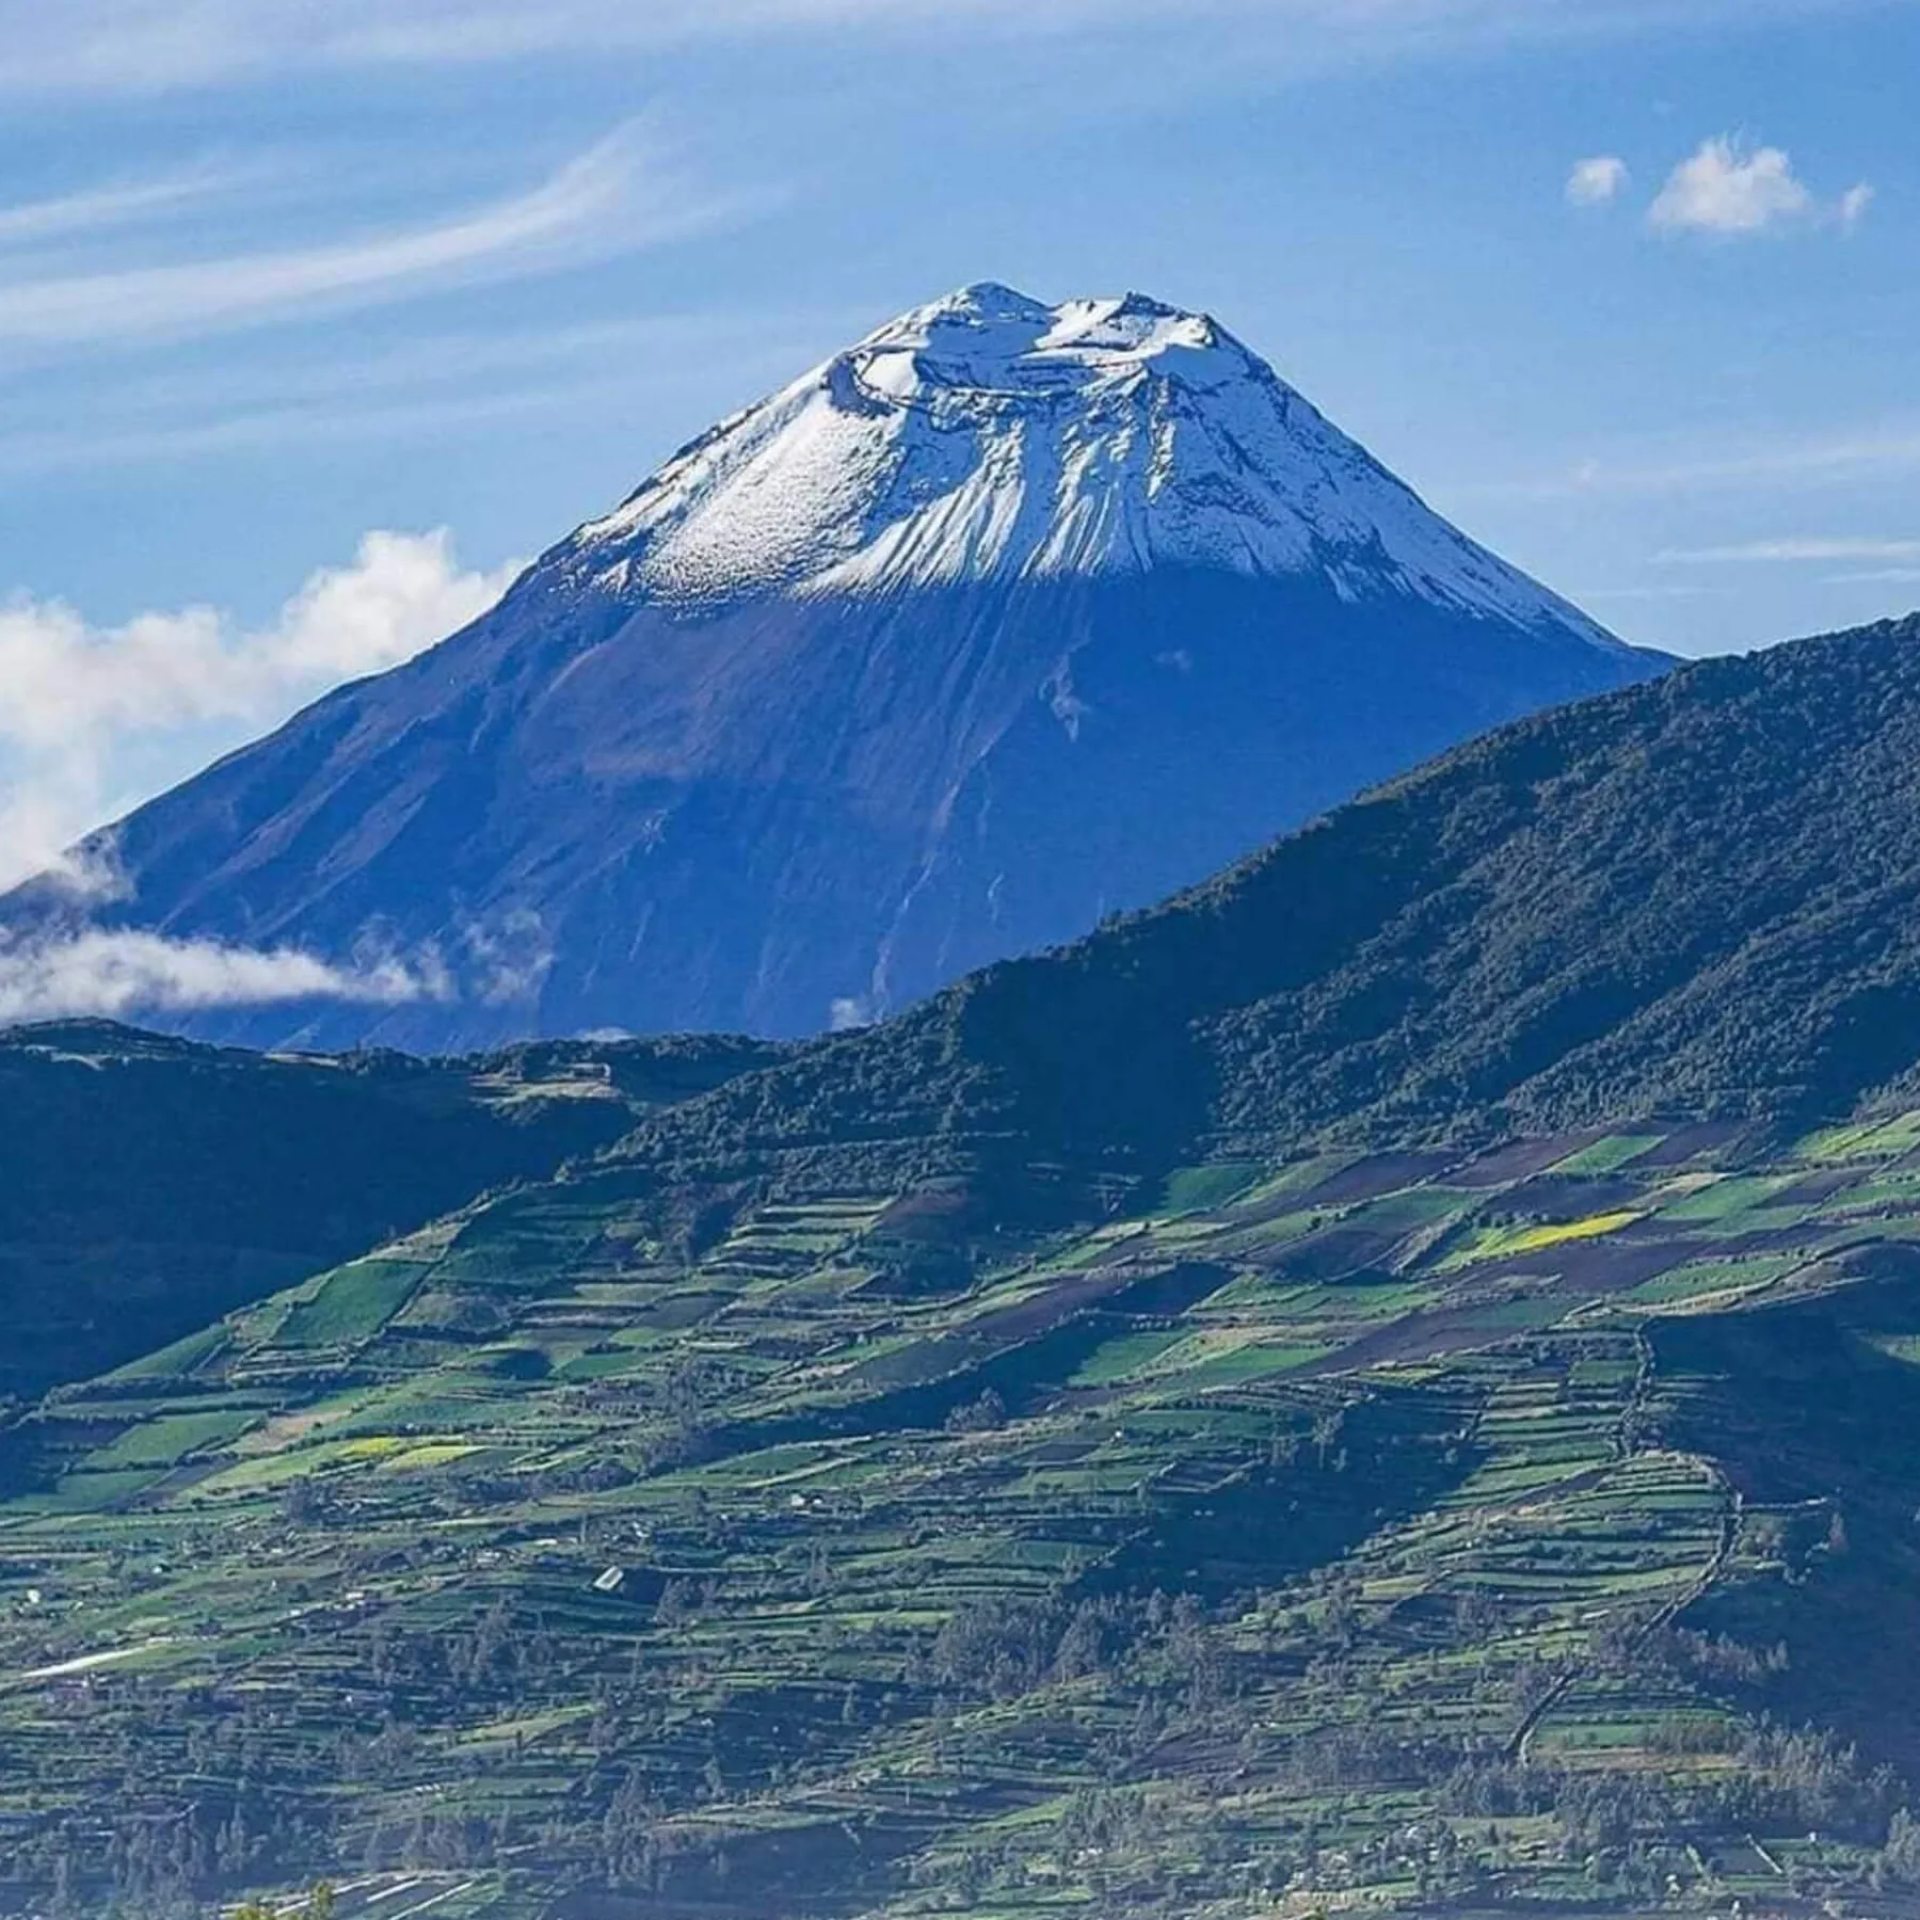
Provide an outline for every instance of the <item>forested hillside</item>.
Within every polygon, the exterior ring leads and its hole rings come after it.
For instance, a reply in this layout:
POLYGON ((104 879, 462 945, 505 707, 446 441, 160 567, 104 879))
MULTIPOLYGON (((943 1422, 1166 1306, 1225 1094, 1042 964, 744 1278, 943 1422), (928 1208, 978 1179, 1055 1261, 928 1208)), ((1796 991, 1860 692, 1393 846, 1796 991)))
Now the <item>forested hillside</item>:
POLYGON ((1630 1115, 1767 1118, 1800 1125, 1903 1087, 1920 1057, 1920 621, 1910 620, 1684 668, 1663 680, 1511 725, 1345 807, 1194 892, 1051 954, 988 968, 889 1026, 823 1044, 642 1129, 618 1156, 640 1176, 769 1172, 790 1181, 968 1171, 999 1183, 1008 1202, 1035 1166, 1131 1180, 1205 1152, 1339 1139, 1396 1142, 1496 1135, 1630 1115))

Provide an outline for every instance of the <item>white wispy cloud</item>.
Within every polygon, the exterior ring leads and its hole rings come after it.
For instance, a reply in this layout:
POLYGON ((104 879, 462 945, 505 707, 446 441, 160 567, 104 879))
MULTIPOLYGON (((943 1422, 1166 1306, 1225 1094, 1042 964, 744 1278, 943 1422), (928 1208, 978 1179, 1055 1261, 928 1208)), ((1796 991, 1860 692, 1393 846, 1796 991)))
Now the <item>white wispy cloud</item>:
POLYGON ((0 0, 0 84, 17 89, 115 89, 147 91, 228 81, 282 69, 381 63, 471 64, 560 51, 660 50, 696 44, 851 31, 887 40, 984 32, 1027 39, 1081 32, 1109 35, 1145 26, 1247 28, 1279 57, 1310 67, 1330 56, 1424 51, 1495 41, 1698 28, 1705 23, 1827 13, 1873 0, 644 0, 545 0, 329 0, 325 6, 295 6, 281 0, 0 0))
POLYGON ((1796 173, 1789 153, 1775 146, 1754 146, 1731 134, 1706 139, 1693 155, 1676 166, 1649 210, 1648 221, 1659 232, 1747 238, 1789 227, 1829 220, 1850 232, 1863 220, 1873 197, 1873 188, 1861 182, 1828 208, 1796 173))
POLYGON ((1659 586, 1634 585, 1619 587, 1590 587, 1581 590, 1573 596, 1577 604, 1610 600, 1633 602, 1664 602, 1726 596, 1730 589, 1720 587, 1663 585, 1659 586))
POLYGON ((693 367, 711 367, 714 411, 736 404, 739 393, 773 389, 820 356, 825 344, 863 332, 872 317, 865 307, 819 309, 760 305, 498 332, 426 332, 382 345, 342 347, 334 338, 289 342, 292 350, 223 357, 219 362, 182 366, 144 356, 91 369, 84 390, 38 380, 32 371, 0 378, 0 410, 9 422, 0 442, 0 477, 245 455, 283 446, 311 449, 340 442, 470 437, 534 415, 547 425, 685 399, 693 367))
POLYGON ((415 401, 391 399, 370 404, 310 402, 286 407, 256 404, 205 417, 138 424, 105 418, 0 437, 0 473, 20 475, 243 455, 289 446, 308 451, 338 442, 467 437, 508 420, 536 417, 546 421, 624 402, 631 390, 607 379, 525 386, 485 393, 466 392, 415 401))
POLYGON ((444 975, 390 958, 340 966, 296 948, 252 949, 209 940, 174 940, 138 931, 90 929, 51 937, 0 939, 0 1024, 84 1016, 123 1018, 224 1007, 307 1001, 338 1001, 389 1006, 449 997, 452 990, 444 975))
MULTIPOLYGON (((67 604, 22 599, 0 607, 0 889, 39 872, 62 869, 82 834, 146 795, 121 791, 117 771, 135 751, 149 764, 166 764, 169 740, 183 742, 173 776, 185 775, 204 755, 210 729, 230 745, 342 681, 394 666, 480 615, 500 597, 515 568, 483 573, 459 568, 445 530, 424 535, 378 532, 367 534, 352 565, 316 571, 266 630, 248 633, 209 607, 143 614, 117 627, 97 628, 67 604)), ((97 876, 72 874, 84 886, 97 876)))
POLYGON ((533 190, 428 225, 306 247, 50 277, 0 278, 0 343, 62 345, 208 332, 530 272, 657 243, 691 232, 723 212, 717 203, 688 190, 644 128, 629 126, 591 147, 533 190))
POLYGON ((1587 207, 1605 205, 1617 199, 1628 183, 1631 174, 1626 162, 1618 156, 1604 155, 1582 159, 1573 166, 1566 184, 1566 197, 1572 205, 1587 207))
POLYGON ((1920 421, 1846 429, 1794 438, 1784 437, 1667 454, 1581 459, 1564 470, 1460 484, 1451 491, 1455 500, 1553 500, 1588 496, 1657 496, 1691 492, 1737 492, 1765 488, 1809 492, 1920 472, 1920 421))
POLYGON ((1892 561, 1920 559, 1920 539, 1891 539, 1860 537, 1803 537, 1774 539, 1688 549, 1666 549, 1655 557, 1662 564, 1700 565, 1834 562, 1839 561, 1892 561))
POLYGON ((66 194, 0 206, 0 246, 12 246, 106 228, 178 212, 231 186, 239 176, 233 170, 208 166, 171 172, 147 178, 114 181, 66 194))

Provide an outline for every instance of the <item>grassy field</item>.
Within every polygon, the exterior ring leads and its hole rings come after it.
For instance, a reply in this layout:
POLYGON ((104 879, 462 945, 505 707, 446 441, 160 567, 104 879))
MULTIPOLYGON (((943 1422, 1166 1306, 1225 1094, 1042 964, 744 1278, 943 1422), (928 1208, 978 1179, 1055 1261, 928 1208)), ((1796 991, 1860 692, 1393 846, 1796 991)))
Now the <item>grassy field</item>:
POLYGON ((1325 1910, 1548 1914, 1916 1912, 1907 1779, 1920 1775, 1920 1684, 1892 1657, 1864 1679, 1859 1647, 1896 1632, 1920 1577, 1919 1130, 1906 1117, 1768 1150, 1673 1151, 1657 1129, 1446 1157, 1188 1168, 1141 1213, 1019 1240, 876 1191, 746 1207, 695 1248, 664 1242, 618 1179, 594 1174, 513 1194, 51 1400, 0 1438, 0 1896, 24 1912, 80 1898, 144 1912, 335 1877, 348 1913, 603 1917, 1299 1915, 1325 1910))

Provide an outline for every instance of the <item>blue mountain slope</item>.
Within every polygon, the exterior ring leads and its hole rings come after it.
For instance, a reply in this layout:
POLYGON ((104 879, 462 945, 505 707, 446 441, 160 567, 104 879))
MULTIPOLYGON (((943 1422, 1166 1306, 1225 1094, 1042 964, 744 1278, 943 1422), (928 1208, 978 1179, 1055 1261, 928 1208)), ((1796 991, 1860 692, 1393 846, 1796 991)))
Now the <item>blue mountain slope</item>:
MULTIPOLYGON (((226 1009, 179 1023, 208 1038, 336 1046, 368 1039, 430 1050, 615 1026, 802 1033, 892 1010, 986 960, 1058 942, 1194 881, 1368 784, 1496 723, 1664 670, 1450 527, 1214 322, 1137 298, 1052 308, 985 286, 909 314, 684 450, 620 508, 551 550, 483 620, 411 664, 340 692, 110 830, 127 896, 94 913, 104 923, 348 957, 398 953, 444 989, 408 1005, 226 1009)), ((0 905, 15 929, 72 911, 40 885, 0 905)))

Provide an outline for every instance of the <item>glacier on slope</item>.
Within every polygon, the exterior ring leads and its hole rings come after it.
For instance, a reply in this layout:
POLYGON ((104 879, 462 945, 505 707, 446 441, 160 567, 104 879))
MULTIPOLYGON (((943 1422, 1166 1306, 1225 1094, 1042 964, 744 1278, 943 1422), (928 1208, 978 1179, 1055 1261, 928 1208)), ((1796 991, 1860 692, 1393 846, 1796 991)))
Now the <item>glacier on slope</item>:
MULTIPOLYGON (((451 991, 412 1005, 213 1008, 171 1022, 201 1036, 271 1045, 475 1047, 530 1033, 695 1028, 798 1034, 891 1011, 978 964, 1051 944, 1192 882, 1363 787, 1497 722, 1665 669, 1449 525, 1213 320, 1137 296, 1050 306, 983 284, 906 314, 681 451, 623 504, 548 551, 487 615, 415 661, 334 694, 101 835, 84 852, 118 862, 123 895, 92 907, 96 923, 332 956, 401 955, 451 991)), ((77 909, 53 883, 0 900, 0 936, 57 933, 77 909)))

